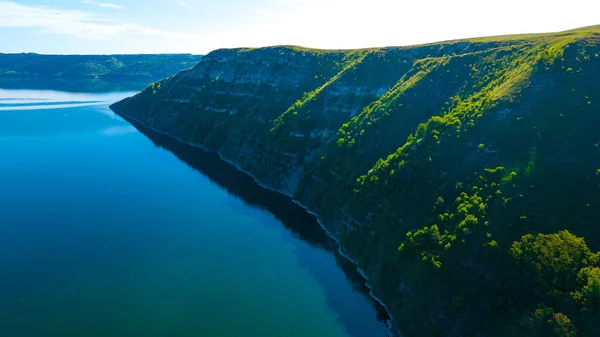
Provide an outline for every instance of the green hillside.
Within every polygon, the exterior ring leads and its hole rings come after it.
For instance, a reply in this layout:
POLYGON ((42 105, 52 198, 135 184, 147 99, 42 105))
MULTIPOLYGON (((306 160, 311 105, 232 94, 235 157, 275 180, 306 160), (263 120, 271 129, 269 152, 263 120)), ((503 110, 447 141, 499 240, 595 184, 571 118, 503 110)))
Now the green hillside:
POLYGON ((146 79, 151 81, 160 79, 171 75, 183 69, 194 66, 201 58, 201 56, 184 54, 146 55, 45 55, 30 53, 23 54, 0 54, 0 79, 7 78, 37 78, 46 79, 65 78, 69 79, 78 78, 101 79, 146 79))
POLYGON ((315 213, 366 273, 375 293, 389 306, 396 326, 407 336, 596 336, 600 316, 600 234, 600 25, 560 33, 479 38, 418 46, 355 50, 315 50, 293 47, 218 50, 207 55, 196 66, 146 88, 142 93, 111 106, 115 111, 182 140, 216 151, 269 187, 288 194, 315 213))

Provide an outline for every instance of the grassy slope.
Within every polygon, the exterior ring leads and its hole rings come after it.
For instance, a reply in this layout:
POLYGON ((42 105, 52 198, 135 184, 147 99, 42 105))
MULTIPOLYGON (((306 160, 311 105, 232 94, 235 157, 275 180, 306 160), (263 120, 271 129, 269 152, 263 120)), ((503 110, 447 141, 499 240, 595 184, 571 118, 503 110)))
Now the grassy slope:
POLYGON ((407 336, 440 335, 572 335, 593 336, 600 296, 592 290, 600 287, 600 276, 581 268, 598 266, 597 258, 580 261, 572 257, 558 273, 559 258, 543 259, 545 251, 562 257, 566 236, 535 237, 545 245, 533 246, 530 257, 523 259, 529 250, 509 250, 526 233, 553 233, 566 229, 585 239, 592 251, 599 251, 600 189, 600 111, 600 26, 557 33, 481 38, 410 47, 338 51, 325 51, 291 47, 214 51, 195 68, 159 83, 129 100, 116 104, 115 108, 155 128, 218 151, 268 185, 287 192, 319 214, 320 219, 341 239, 344 247, 359 260, 377 291, 389 303, 398 324, 407 336), (556 282, 560 275, 579 275, 578 282, 556 282))
MULTIPOLYGON (((411 289, 406 298, 418 294, 420 298, 403 307, 401 317, 418 327, 429 326, 432 334, 440 333, 456 319, 475 320, 486 326, 516 325, 539 303, 553 302, 544 294, 532 297, 518 278, 513 278, 516 268, 506 252, 514 241, 529 232, 551 233, 565 228, 584 238, 596 251, 600 246, 598 231, 600 197, 597 170, 600 166, 599 137, 595 128, 600 119, 599 84, 594 81, 599 75, 597 28, 555 36, 536 36, 522 49, 503 56, 494 51, 490 59, 478 59, 464 65, 472 67, 469 75, 475 79, 444 103, 445 107, 416 128, 397 149, 364 172, 355 185, 341 183, 340 191, 349 202, 352 218, 366 218, 365 212, 376 213, 360 230, 347 231, 347 247, 361 247, 352 251, 364 261, 380 261, 371 267, 373 274, 379 274, 380 287, 398 301, 397 288, 411 289), (421 315, 419 309, 430 310, 434 301, 439 315, 421 315), (492 72, 496 75, 486 81, 485 77, 492 72), (394 254, 401 241, 401 253, 394 254), (446 322, 435 328, 435 321, 446 322)), ((581 309, 570 308, 569 315, 581 320, 581 309)), ((525 336, 533 333, 521 327, 516 329, 525 336)), ((499 335, 516 335, 495 327, 499 335)), ((593 331, 580 329, 583 336, 593 331)), ((577 291, 571 288, 559 290, 565 292, 577 291)), ((356 148, 361 149, 360 140, 356 140, 356 148)), ((461 325, 459 335, 466 328, 461 325)))

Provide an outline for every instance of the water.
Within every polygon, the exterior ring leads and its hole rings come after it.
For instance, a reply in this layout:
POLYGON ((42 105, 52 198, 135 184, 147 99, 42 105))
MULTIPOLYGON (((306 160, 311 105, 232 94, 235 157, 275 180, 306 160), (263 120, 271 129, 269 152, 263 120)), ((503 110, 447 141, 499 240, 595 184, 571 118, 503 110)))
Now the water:
POLYGON ((65 337, 194 336, 207 337, 280 336, 374 337, 385 336, 385 314, 367 295, 363 280, 352 265, 335 253, 335 246, 311 216, 285 197, 262 188, 216 156, 140 128, 143 133, 111 112, 107 105, 132 93, 77 94, 52 91, 0 90, 0 337, 55 336, 65 337))

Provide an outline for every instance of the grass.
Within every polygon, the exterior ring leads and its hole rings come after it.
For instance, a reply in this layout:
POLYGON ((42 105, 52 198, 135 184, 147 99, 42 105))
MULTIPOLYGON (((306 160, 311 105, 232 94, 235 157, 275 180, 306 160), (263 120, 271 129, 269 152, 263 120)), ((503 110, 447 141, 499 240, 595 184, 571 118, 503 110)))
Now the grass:
MULTIPOLYGON (((436 336, 451 331, 493 336, 547 336, 548 330, 559 327, 570 333, 575 329, 583 336, 594 334, 594 290, 598 273, 592 260, 570 269, 582 272, 582 280, 563 287, 551 282, 556 273, 538 274, 530 271, 555 253, 540 247, 556 244, 558 253, 567 252, 570 242, 585 243, 591 252, 599 250, 600 196, 600 136, 596 130, 600 119, 600 57, 598 53, 600 25, 557 33, 516 35, 466 39, 410 47, 328 51, 286 46, 218 51, 232 62, 201 62, 195 69, 197 77, 179 76, 161 83, 161 89, 153 96, 149 90, 131 100, 128 110, 140 120, 165 121, 157 128, 220 151, 225 158, 237 163, 267 185, 290 193, 318 215, 366 271, 376 292, 384 298, 398 322, 411 322, 401 327, 406 336, 436 336), (519 241, 527 245, 538 237, 542 243, 526 254, 527 263, 509 250, 519 241), (218 70, 245 81, 210 81, 206 75, 218 70), (167 102, 182 96, 192 101, 186 108, 176 108, 167 102), (549 286, 546 292, 531 292, 541 282, 549 286), (218 113, 234 108, 235 114, 218 113), (241 62, 239 57, 260 62, 241 62)), ((559 270, 569 269, 569 252, 559 270)))

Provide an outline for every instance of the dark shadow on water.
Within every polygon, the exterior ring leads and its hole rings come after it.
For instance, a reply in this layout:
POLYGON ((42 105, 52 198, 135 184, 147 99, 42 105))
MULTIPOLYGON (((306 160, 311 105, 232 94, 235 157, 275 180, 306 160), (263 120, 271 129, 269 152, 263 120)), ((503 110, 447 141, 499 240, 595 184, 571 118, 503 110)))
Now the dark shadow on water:
MULTIPOLYGON (((290 197, 264 188, 259 185, 248 175, 240 171, 232 165, 222 160, 218 154, 205 151, 149 129, 137 122, 121 116, 131 124, 157 146, 172 153, 183 162, 204 175, 229 193, 240 198, 248 205, 266 210, 272 214, 297 237, 313 246, 326 251, 334 255, 336 263, 352 286, 354 292, 362 294, 368 301, 375 311, 378 322, 387 322, 390 318, 382 306, 370 297, 369 290, 365 284, 365 280, 358 272, 356 266, 338 253, 336 244, 319 225, 315 217, 307 212, 300 206, 293 202, 290 197)), ((327 271, 314 273, 315 279, 327 278, 327 271)), ((362 322, 345 320, 346 326, 359 326, 362 322)), ((356 336, 365 336, 360 333, 356 336)), ((372 337, 381 337, 376 335, 372 337)), ((352 331, 348 331, 353 335, 352 331)))

